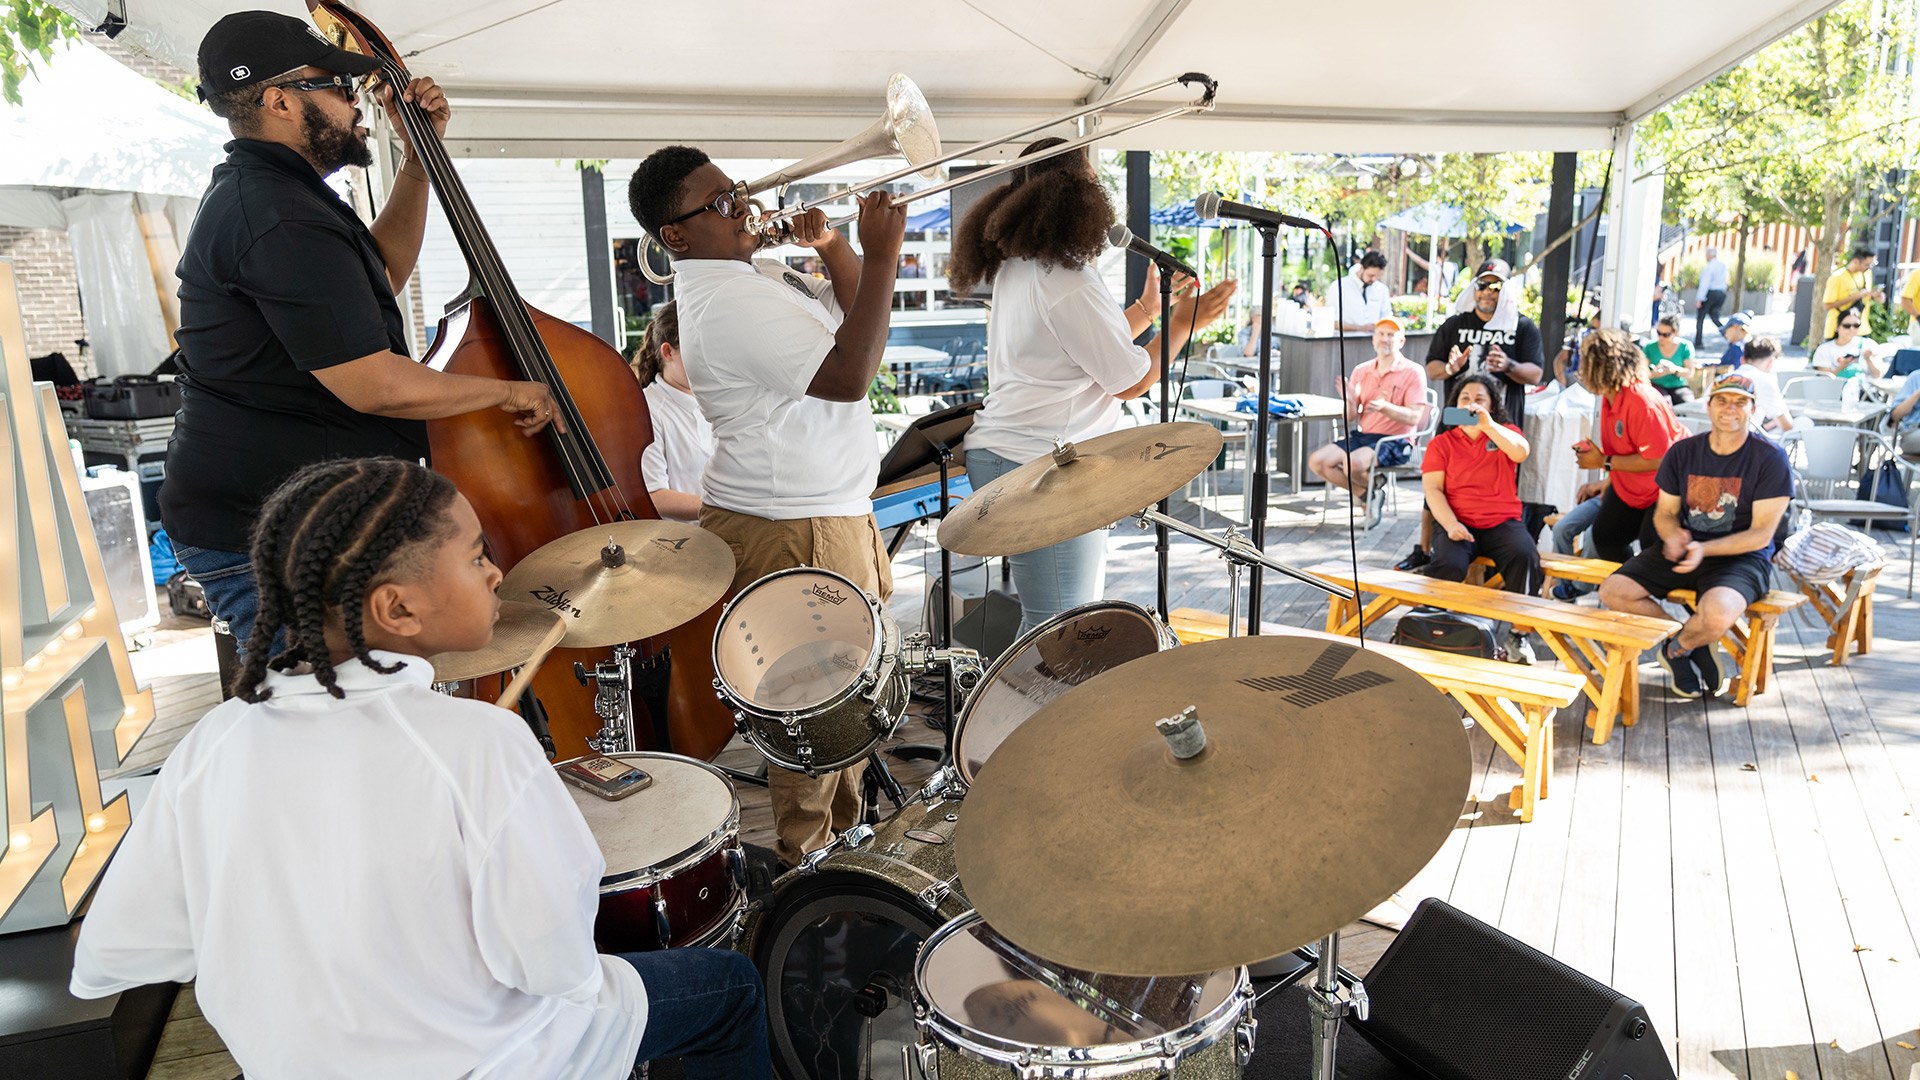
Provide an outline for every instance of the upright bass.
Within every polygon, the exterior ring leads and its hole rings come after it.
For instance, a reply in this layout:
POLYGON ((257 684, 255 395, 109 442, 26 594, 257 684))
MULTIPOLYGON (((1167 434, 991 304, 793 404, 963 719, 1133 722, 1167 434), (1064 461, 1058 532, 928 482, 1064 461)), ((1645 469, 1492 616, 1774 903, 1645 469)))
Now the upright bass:
MULTIPOLYGON (((444 145, 425 113, 397 96, 411 78, 397 50, 371 21, 335 0, 306 0, 319 31, 340 47, 381 61, 377 78, 396 89, 395 113, 404 125, 470 268, 470 286, 442 320, 425 362, 448 373, 545 383, 563 422, 532 438, 522 436, 507 415, 491 409, 427 422, 433 467, 466 494, 485 529, 493 559, 504 571, 550 540, 620 520, 659 517, 641 474, 641 454, 653 438, 645 395, 616 349, 587 331, 531 307, 519 295, 444 145)), ((637 749, 666 749, 707 760, 715 756, 733 735, 733 717, 714 695, 711 644, 722 606, 666 634, 638 643, 640 681, 664 675, 666 684, 652 698, 656 709, 664 702, 666 720, 643 711, 645 698, 635 702, 637 749)), ((577 756, 603 724, 594 707, 595 691, 573 673, 577 662, 589 669, 612 657, 612 649, 555 649, 532 682, 531 692, 542 706, 559 756, 577 756)))

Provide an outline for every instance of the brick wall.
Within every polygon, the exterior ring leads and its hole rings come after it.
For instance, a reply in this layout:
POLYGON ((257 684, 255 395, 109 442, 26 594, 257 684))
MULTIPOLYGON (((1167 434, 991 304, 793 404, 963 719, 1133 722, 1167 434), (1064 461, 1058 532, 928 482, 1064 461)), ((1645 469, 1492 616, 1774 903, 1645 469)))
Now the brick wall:
MULTIPOLYGON (((79 368, 79 357, 73 341, 86 335, 72 250, 64 230, 0 226, 0 257, 12 258, 19 290, 29 356, 61 351, 79 368)), ((81 371, 83 378, 92 372, 81 371)))

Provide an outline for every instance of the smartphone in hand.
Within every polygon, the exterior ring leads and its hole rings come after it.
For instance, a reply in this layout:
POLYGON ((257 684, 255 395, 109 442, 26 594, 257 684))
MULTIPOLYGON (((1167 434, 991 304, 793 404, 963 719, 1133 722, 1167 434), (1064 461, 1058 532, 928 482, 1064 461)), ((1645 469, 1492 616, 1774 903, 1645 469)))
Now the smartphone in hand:
POLYGON ((1478 422, 1478 416, 1472 411, 1462 407, 1447 407, 1442 410, 1441 417, 1441 423, 1446 426, 1455 427, 1475 426, 1478 422))

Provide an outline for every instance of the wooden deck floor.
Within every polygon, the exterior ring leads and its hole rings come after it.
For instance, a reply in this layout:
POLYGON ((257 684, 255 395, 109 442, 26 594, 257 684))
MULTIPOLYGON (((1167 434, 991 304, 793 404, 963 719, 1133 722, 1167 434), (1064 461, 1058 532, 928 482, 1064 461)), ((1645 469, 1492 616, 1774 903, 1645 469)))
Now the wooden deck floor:
MULTIPOLYGON (((1566 709, 1557 720, 1553 788, 1531 823, 1519 824, 1504 802, 1520 771, 1484 734, 1473 734, 1477 766, 1473 797, 1441 853, 1401 892, 1408 903, 1439 896, 1646 1004, 1682 1078, 1913 1080, 1920 1062, 1920 777, 1920 712, 1913 703, 1920 667, 1920 604, 1906 599, 1904 565, 1882 575, 1875 653, 1832 668, 1810 612, 1783 620, 1774 687, 1747 707, 1670 698, 1657 665, 1643 666, 1643 719, 1597 748, 1584 739, 1580 710, 1566 709)), ((152 665, 161 718, 128 760, 129 769, 156 764, 213 699, 211 643, 162 634, 162 643, 135 663, 152 665)), ((1317 497, 1300 497, 1270 518, 1268 552, 1300 566, 1348 556, 1345 500, 1335 500, 1333 521, 1319 522, 1317 497)), ((239 1073, 185 994, 150 1076, 167 1080, 227 1080, 239 1073)), ((1173 605, 1225 611, 1226 572, 1212 548, 1175 536, 1169 582, 1173 605)), ((1154 599, 1153 538, 1129 523, 1113 532, 1107 594, 1151 606, 1154 599)), ((916 538, 896 560, 895 614, 905 627, 918 626, 925 582, 937 571, 937 552, 916 538)), ((1318 628, 1325 609, 1318 593, 1269 573, 1262 617, 1279 625, 1318 628)), ((1355 541, 1362 565, 1390 564, 1411 544, 1416 520, 1413 487, 1405 484, 1398 515, 1355 541)), ((1364 972, 1391 935, 1358 923, 1345 934, 1348 966, 1364 972)), ((743 835, 760 843, 771 834, 764 793, 745 789, 743 835)))

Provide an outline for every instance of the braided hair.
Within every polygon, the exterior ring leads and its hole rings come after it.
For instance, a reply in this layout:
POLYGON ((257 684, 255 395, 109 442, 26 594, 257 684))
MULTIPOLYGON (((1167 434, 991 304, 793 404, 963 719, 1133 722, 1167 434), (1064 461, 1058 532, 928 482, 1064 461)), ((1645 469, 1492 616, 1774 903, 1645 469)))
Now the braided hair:
POLYGON ((661 347, 664 343, 679 349, 679 338, 677 320, 677 301, 669 301, 656 311, 646 328, 640 345, 630 360, 630 366, 642 387, 650 386, 660 375, 663 364, 661 347))
MULTIPOLYGON (((1077 269, 1094 261, 1107 246, 1106 233, 1117 221, 1114 209, 1084 149, 1034 162, 1012 171, 1009 182, 982 195, 960 223, 954 235, 948 274, 951 291, 964 296, 982 282, 991 282, 1005 259, 1020 257, 1031 258, 1047 266, 1077 269)), ((1049 136, 1024 148, 1022 157, 1065 143, 1064 139, 1049 136)))
POLYGON ((380 674, 394 674, 400 666, 384 666, 371 656, 362 629, 367 594, 378 585, 417 569, 429 543, 446 535, 456 489, 449 480, 418 465, 393 458, 337 459, 307 466, 288 479, 266 501, 252 534, 251 559, 258 581, 261 607, 233 688, 235 695, 251 703, 266 700, 271 692, 259 688, 268 669, 287 672, 305 664, 335 698, 344 698, 324 635, 330 616, 338 615, 354 657, 380 674), (286 649, 269 662, 268 651, 283 632, 286 649))

